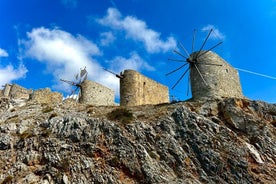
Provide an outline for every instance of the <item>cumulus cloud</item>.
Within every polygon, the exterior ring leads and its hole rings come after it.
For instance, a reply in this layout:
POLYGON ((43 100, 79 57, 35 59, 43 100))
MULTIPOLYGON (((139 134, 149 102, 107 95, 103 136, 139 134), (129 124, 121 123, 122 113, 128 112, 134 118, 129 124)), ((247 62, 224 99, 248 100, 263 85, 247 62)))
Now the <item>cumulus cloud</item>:
POLYGON ((155 70, 155 68, 151 66, 138 55, 138 54, 134 52, 132 53, 131 54, 129 58, 127 58, 119 56, 114 58, 114 59, 110 61, 111 66, 110 66, 114 71, 118 72, 122 71, 126 69, 132 69, 138 71, 144 70, 153 71, 155 70))
POLYGON ((100 38, 101 38, 100 42, 101 46, 108 46, 112 43, 113 43, 116 38, 115 37, 112 33, 113 32, 104 32, 100 34, 100 38))
POLYGON ((213 33, 210 35, 210 39, 215 39, 224 40, 226 36, 217 28, 213 25, 208 24, 210 25, 205 26, 200 30, 204 32, 208 32, 212 29, 213 29, 213 33))
POLYGON ((14 68, 11 64, 4 67, 3 68, 0 64, 0 85, 3 85, 7 83, 10 83, 15 80, 22 78, 24 78, 26 73, 27 73, 27 69, 21 63, 18 68, 14 68))
POLYGON ((8 54, 4 49, 0 48, 0 57, 8 57, 8 54))
MULTIPOLYGON (((0 85, 3 85, 7 83, 11 83, 12 81, 17 80, 21 78, 24 78, 26 73, 27 73, 27 70, 23 64, 20 64, 18 68, 14 68, 14 66, 10 64, 6 66, 4 66, 0 64, 0 85)), ((0 48, 0 60, 2 56, 3 57, 7 57, 9 56, 7 52, 4 49, 0 48)))
POLYGON ((49 29, 42 27, 39 28, 36 28, 31 31, 27 33, 27 40, 20 40, 25 49, 25 57, 29 57, 39 61, 45 63, 47 67, 47 72, 51 73, 55 76, 56 83, 53 87, 58 90, 68 90, 68 85, 62 83, 58 80, 61 78, 69 80, 72 80, 74 76, 82 67, 86 66, 88 73, 88 77, 93 80, 102 84, 116 89, 116 85, 113 84, 117 82, 117 78, 107 77, 106 72, 102 70, 100 65, 97 60, 92 57, 102 54, 99 50, 98 46, 91 41, 80 35, 75 36, 69 33, 59 29, 49 29))
POLYGON ((138 41, 143 43, 147 51, 150 53, 166 52, 166 51, 170 50, 176 46, 176 42, 174 38, 172 37, 168 37, 165 41, 160 38, 160 33, 148 28, 147 24, 143 21, 136 18, 137 17, 129 16, 123 17, 119 11, 117 9, 113 8, 109 8, 106 15, 102 18, 97 20, 98 23, 104 26, 110 27, 111 28, 115 30, 125 31, 126 33, 126 37, 133 40, 138 41))

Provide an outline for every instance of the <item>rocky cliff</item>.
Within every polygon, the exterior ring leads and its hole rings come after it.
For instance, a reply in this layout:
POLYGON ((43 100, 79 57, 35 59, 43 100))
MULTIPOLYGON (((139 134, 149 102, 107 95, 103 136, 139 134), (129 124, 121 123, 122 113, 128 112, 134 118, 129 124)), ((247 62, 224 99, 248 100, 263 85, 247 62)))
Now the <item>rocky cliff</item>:
POLYGON ((62 183, 181 183, 275 183, 276 177, 276 133, 276 105, 269 104, 262 102, 231 98, 201 102, 184 102, 151 106, 130 107, 126 109, 119 107, 97 107, 82 105, 67 101, 62 104, 53 104, 29 102, 23 104, 14 102, 9 99, 1 98, 0 106, 0 183, 41 183, 45 184, 62 183))

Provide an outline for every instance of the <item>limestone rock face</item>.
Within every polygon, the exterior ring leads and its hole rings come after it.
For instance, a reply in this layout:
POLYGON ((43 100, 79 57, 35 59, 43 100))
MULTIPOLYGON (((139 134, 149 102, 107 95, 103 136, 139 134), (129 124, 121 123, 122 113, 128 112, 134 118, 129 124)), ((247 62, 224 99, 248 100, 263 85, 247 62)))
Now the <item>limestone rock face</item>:
POLYGON ((33 102, 20 107, 14 107, 11 111, 7 106, 8 101, 3 102, 0 113, 0 183, 115 183, 193 183, 197 184, 204 183, 275 183, 276 177, 276 139, 275 135, 276 117, 276 105, 242 99, 227 98, 218 100, 211 100, 199 102, 185 102, 163 105, 130 107, 124 110, 120 107, 98 107, 82 104, 68 105, 68 103, 60 104, 49 104, 33 102))

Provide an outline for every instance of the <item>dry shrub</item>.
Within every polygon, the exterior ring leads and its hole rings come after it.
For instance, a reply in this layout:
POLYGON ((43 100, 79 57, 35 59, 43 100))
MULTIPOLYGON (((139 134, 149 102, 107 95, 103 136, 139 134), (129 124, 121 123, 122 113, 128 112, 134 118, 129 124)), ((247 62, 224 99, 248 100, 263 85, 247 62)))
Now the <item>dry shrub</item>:
POLYGON ((126 124, 128 124, 132 122, 134 118, 133 113, 129 110, 125 108, 119 108, 114 110, 109 113, 108 112, 107 118, 112 121, 118 121, 125 125, 126 124))
POLYGON ((10 175, 8 176, 3 180, 1 184, 5 184, 12 183, 13 178, 14 177, 10 175))
POLYGON ((47 106, 45 107, 44 107, 42 111, 43 113, 47 113, 53 111, 55 109, 51 108, 53 107, 47 106))

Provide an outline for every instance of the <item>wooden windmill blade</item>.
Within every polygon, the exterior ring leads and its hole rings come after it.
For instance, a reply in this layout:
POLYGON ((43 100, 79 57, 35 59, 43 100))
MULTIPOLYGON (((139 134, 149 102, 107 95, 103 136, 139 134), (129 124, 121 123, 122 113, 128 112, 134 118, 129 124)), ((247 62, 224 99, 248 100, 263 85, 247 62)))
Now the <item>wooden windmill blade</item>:
POLYGON ((76 86, 78 84, 76 83, 75 82, 63 79, 60 79, 61 81, 73 86, 76 86))
POLYGON ((192 45, 192 49, 191 53, 195 52, 194 51, 194 45, 196 37, 196 29, 194 29, 193 34, 192 45))
POLYGON ((104 70, 109 73, 110 73, 118 78, 122 79, 123 77, 123 76, 116 73, 112 71, 105 68, 101 68, 104 70))
POLYGON ((79 86, 86 80, 87 80, 88 73, 86 69, 86 67, 82 68, 81 67, 79 74, 78 73, 79 78, 76 80, 78 80, 78 84, 79 86))
POLYGON ((186 70, 182 75, 177 81, 172 88, 173 90, 183 78, 189 70, 189 68, 187 69, 186 70))
POLYGON ((71 91, 70 96, 76 95, 77 93, 78 97, 81 92, 81 86, 84 81, 87 80, 88 73, 86 69, 86 67, 82 68, 84 69, 81 68, 79 73, 78 73, 75 75, 74 76, 75 81, 66 80, 64 79, 60 79, 61 81, 66 83, 70 85, 76 87, 71 91))
POLYGON ((202 45, 198 52, 197 51, 198 54, 196 55, 196 59, 204 47, 210 36, 213 30, 214 29, 210 29, 210 30, 202 45))
POLYGON ((72 89, 70 96, 72 96, 76 94, 79 89, 79 87, 77 85, 76 87, 73 91, 72 89))
POLYGON ((87 81, 88 73, 86 73, 83 78, 82 82, 84 82, 86 79, 87 81))
POLYGON ((75 77, 76 82, 79 78, 79 74, 76 74, 75 77))
POLYGON ((170 75, 179 70, 186 66, 188 63, 186 63, 184 64, 178 68, 166 74, 166 76, 170 75))
POLYGON ((182 44, 181 42, 178 42, 178 44, 183 51, 184 51, 187 56, 186 58, 185 56, 186 60, 189 56, 190 55, 186 49, 182 44))
POLYGON ((80 74, 81 79, 83 76, 87 74, 86 67, 82 68, 84 69, 81 69, 80 74))

